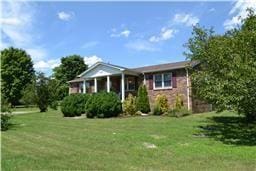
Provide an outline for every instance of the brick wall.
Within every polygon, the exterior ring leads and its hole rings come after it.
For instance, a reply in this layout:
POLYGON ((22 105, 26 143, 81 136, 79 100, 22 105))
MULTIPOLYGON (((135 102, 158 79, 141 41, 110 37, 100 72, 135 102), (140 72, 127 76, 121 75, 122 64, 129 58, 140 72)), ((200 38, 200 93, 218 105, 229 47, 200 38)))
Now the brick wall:
MULTIPOLYGON (((182 98, 184 106, 187 107, 188 107, 187 85, 186 70, 184 69, 178 69, 180 70, 168 71, 164 71, 167 72, 172 72, 174 77, 175 74, 176 79, 177 80, 172 80, 173 84, 176 81, 176 87, 169 89, 154 90, 152 85, 149 84, 153 84, 153 74, 157 74, 155 73, 149 73, 145 75, 146 77, 146 85, 148 92, 149 99, 151 108, 152 110, 157 95, 160 94, 164 94, 168 98, 168 102, 170 107, 173 107, 175 103, 175 98, 177 94, 180 94, 182 98)), ((190 103, 190 110, 192 106, 192 99, 189 95, 190 103)), ((162 73, 164 72, 160 72, 158 73, 162 73)), ((190 85, 190 80, 189 83, 190 85)))

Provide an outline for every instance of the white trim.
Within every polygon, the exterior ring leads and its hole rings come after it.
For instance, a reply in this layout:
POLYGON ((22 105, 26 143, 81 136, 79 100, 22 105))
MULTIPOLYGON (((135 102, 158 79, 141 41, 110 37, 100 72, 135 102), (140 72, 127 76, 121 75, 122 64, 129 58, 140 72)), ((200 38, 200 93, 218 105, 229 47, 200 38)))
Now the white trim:
POLYGON ((102 62, 98 62, 96 63, 90 67, 85 71, 82 73, 78 75, 78 77, 82 77, 83 75, 87 73, 91 70, 99 65, 105 65, 105 66, 117 69, 121 71, 124 71, 126 69, 121 67, 120 67, 109 64, 107 64, 102 62))
POLYGON ((173 86, 172 77, 172 72, 162 72, 164 73, 159 73, 153 74, 153 90, 161 90, 168 89, 172 89, 173 88, 172 84, 173 86), (171 86, 164 86, 164 74, 170 74, 171 76, 171 86), (155 87, 155 75, 161 75, 162 81, 162 86, 160 87, 155 87))

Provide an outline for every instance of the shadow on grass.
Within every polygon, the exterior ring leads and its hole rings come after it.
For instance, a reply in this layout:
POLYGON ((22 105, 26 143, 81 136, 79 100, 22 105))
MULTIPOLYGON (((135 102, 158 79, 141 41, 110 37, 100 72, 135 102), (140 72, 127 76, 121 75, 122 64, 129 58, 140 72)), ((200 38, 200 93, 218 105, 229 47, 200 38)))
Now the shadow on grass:
POLYGON ((256 144, 256 123, 247 123, 243 117, 227 116, 212 116, 214 117, 207 118, 207 125, 203 126, 199 126, 200 130, 200 133, 207 137, 213 138, 216 140, 221 141, 226 144, 253 146, 255 146, 256 144))

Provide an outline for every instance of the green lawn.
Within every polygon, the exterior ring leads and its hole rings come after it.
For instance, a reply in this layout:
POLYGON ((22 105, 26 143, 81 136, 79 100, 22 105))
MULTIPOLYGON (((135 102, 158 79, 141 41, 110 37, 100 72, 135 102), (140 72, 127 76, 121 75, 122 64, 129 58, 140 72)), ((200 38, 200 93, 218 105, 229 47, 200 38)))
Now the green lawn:
POLYGON ((17 115, 12 120, 13 125, 10 130, 2 133, 2 170, 7 170, 116 170, 225 170, 256 170, 256 125, 244 125, 238 116, 227 112, 220 114, 211 113, 194 115, 182 118, 175 118, 155 116, 103 119, 85 119, 63 118, 59 111, 50 111, 46 113, 34 113, 17 115), (155 145, 156 148, 149 148, 150 145, 155 145))

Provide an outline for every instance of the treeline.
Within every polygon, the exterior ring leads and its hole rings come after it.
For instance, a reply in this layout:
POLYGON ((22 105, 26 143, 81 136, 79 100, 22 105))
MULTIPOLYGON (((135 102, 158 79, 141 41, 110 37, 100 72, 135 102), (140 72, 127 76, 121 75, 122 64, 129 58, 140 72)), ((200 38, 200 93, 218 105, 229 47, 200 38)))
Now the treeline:
POLYGON ((35 72, 32 60, 30 56, 26 51, 18 48, 11 47, 5 49, 1 51, 1 106, 8 104, 13 107, 17 105, 23 105, 27 106, 32 105, 37 105, 40 109, 41 113, 42 112, 46 111, 48 106, 56 110, 59 101, 68 95, 68 81, 73 79, 79 74, 87 69, 87 66, 81 56, 77 55, 66 56, 61 58, 61 65, 53 69, 53 74, 47 78, 42 72, 35 72))

